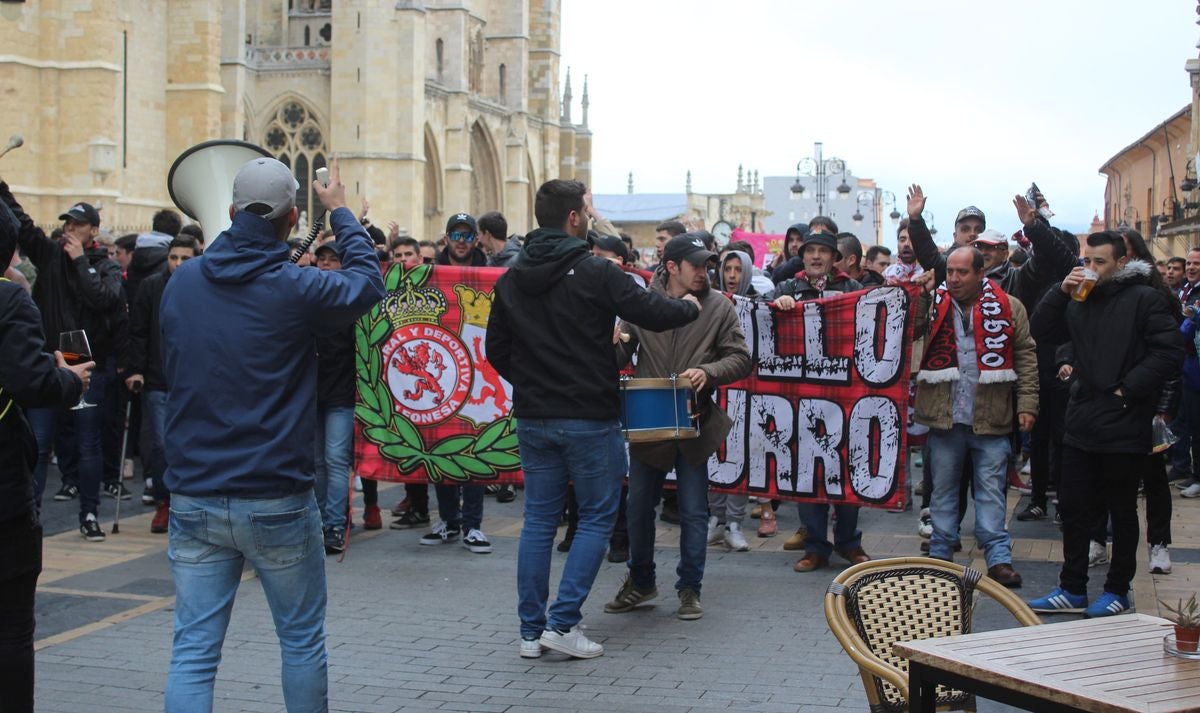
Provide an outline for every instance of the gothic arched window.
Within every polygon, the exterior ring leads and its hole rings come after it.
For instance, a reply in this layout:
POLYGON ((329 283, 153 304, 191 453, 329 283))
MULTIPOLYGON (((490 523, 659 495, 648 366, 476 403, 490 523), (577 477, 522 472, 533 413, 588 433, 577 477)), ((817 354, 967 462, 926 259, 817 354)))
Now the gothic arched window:
POLYGON ((292 100, 283 103, 269 123, 263 136, 265 147, 279 160, 292 168, 299 186, 297 193, 297 207, 302 212, 307 212, 311 221, 313 200, 311 184, 315 177, 315 170, 326 166, 327 147, 324 134, 312 112, 299 102, 292 100))

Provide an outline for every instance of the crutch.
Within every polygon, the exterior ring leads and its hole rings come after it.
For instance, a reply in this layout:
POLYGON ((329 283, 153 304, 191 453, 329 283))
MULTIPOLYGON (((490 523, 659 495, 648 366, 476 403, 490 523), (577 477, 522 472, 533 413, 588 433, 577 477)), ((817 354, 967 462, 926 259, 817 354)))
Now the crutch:
POLYGON ((112 534, 117 534, 120 532, 119 527, 120 511, 121 505, 120 489, 123 485, 124 473, 124 468, 130 424, 132 399, 137 397, 137 392, 134 392, 127 401, 124 417, 123 432, 120 454, 118 484, 118 496, 116 500, 115 514, 112 529, 112 534))

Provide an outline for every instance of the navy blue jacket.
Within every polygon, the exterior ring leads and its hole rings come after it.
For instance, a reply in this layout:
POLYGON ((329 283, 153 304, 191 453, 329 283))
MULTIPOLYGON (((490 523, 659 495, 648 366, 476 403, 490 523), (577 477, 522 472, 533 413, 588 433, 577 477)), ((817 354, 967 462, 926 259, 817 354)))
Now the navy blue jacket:
POLYGON ((315 432, 317 364, 315 339, 344 330, 385 296, 385 290, 373 243, 353 214, 343 206, 330 214, 343 269, 329 272, 290 264, 288 245, 276 239, 269 221, 243 211, 201 256, 182 263, 167 283, 160 308, 163 366, 167 384, 166 421, 164 440, 167 463, 165 483, 171 493, 193 496, 225 495, 256 498, 282 497, 311 489, 314 480, 313 445, 315 432))

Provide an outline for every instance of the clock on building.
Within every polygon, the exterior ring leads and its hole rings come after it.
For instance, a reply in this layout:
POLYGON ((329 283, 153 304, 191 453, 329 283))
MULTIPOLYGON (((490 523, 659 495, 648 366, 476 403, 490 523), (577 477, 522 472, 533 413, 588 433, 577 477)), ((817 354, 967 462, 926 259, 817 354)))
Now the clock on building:
POLYGON ((712 226, 711 232, 714 237, 716 245, 719 250, 724 249, 730 241, 733 228, 731 224, 724 220, 720 220, 712 226))

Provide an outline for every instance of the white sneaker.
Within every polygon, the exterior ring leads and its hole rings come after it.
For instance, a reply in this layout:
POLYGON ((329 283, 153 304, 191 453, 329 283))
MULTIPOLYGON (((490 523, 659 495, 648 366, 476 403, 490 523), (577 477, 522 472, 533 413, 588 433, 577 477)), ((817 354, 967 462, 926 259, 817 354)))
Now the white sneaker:
POLYGON ((542 635, 539 642, 542 647, 565 654, 571 657, 585 659, 598 657, 604 653, 603 646, 592 641, 582 634, 578 626, 563 634, 547 629, 542 635))
POLYGON ((933 532, 933 528, 931 516, 929 508, 923 508, 920 512, 918 527, 918 534, 921 538, 930 539, 933 532))
POLYGON ((1020 470, 1020 474, 1025 475, 1031 475, 1031 459, 1027 459, 1020 470))
POLYGON ((732 550, 738 552, 746 552, 750 549, 747 541, 741 531, 739 523, 734 522, 727 523, 724 535, 724 544, 732 550))
POLYGON ((711 545, 723 544, 723 529, 718 520, 717 516, 714 515, 709 517, 707 527, 707 543, 711 545))
POLYGON ((519 653, 521 658, 540 658, 542 654, 542 645, 539 639, 531 640, 521 639, 519 653))
POLYGON ((1197 481, 1182 490, 1180 496, 1186 498, 1195 498, 1200 497, 1200 481, 1197 481))
POLYGON ((1095 567, 1102 564, 1108 563, 1109 559, 1106 545, 1093 541, 1089 542, 1089 550, 1088 567, 1095 567))
POLYGON ((1149 562, 1150 572, 1154 574, 1170 574, 1172 566, 1167 545, 1153 545, 1150 547, 1149 562))

